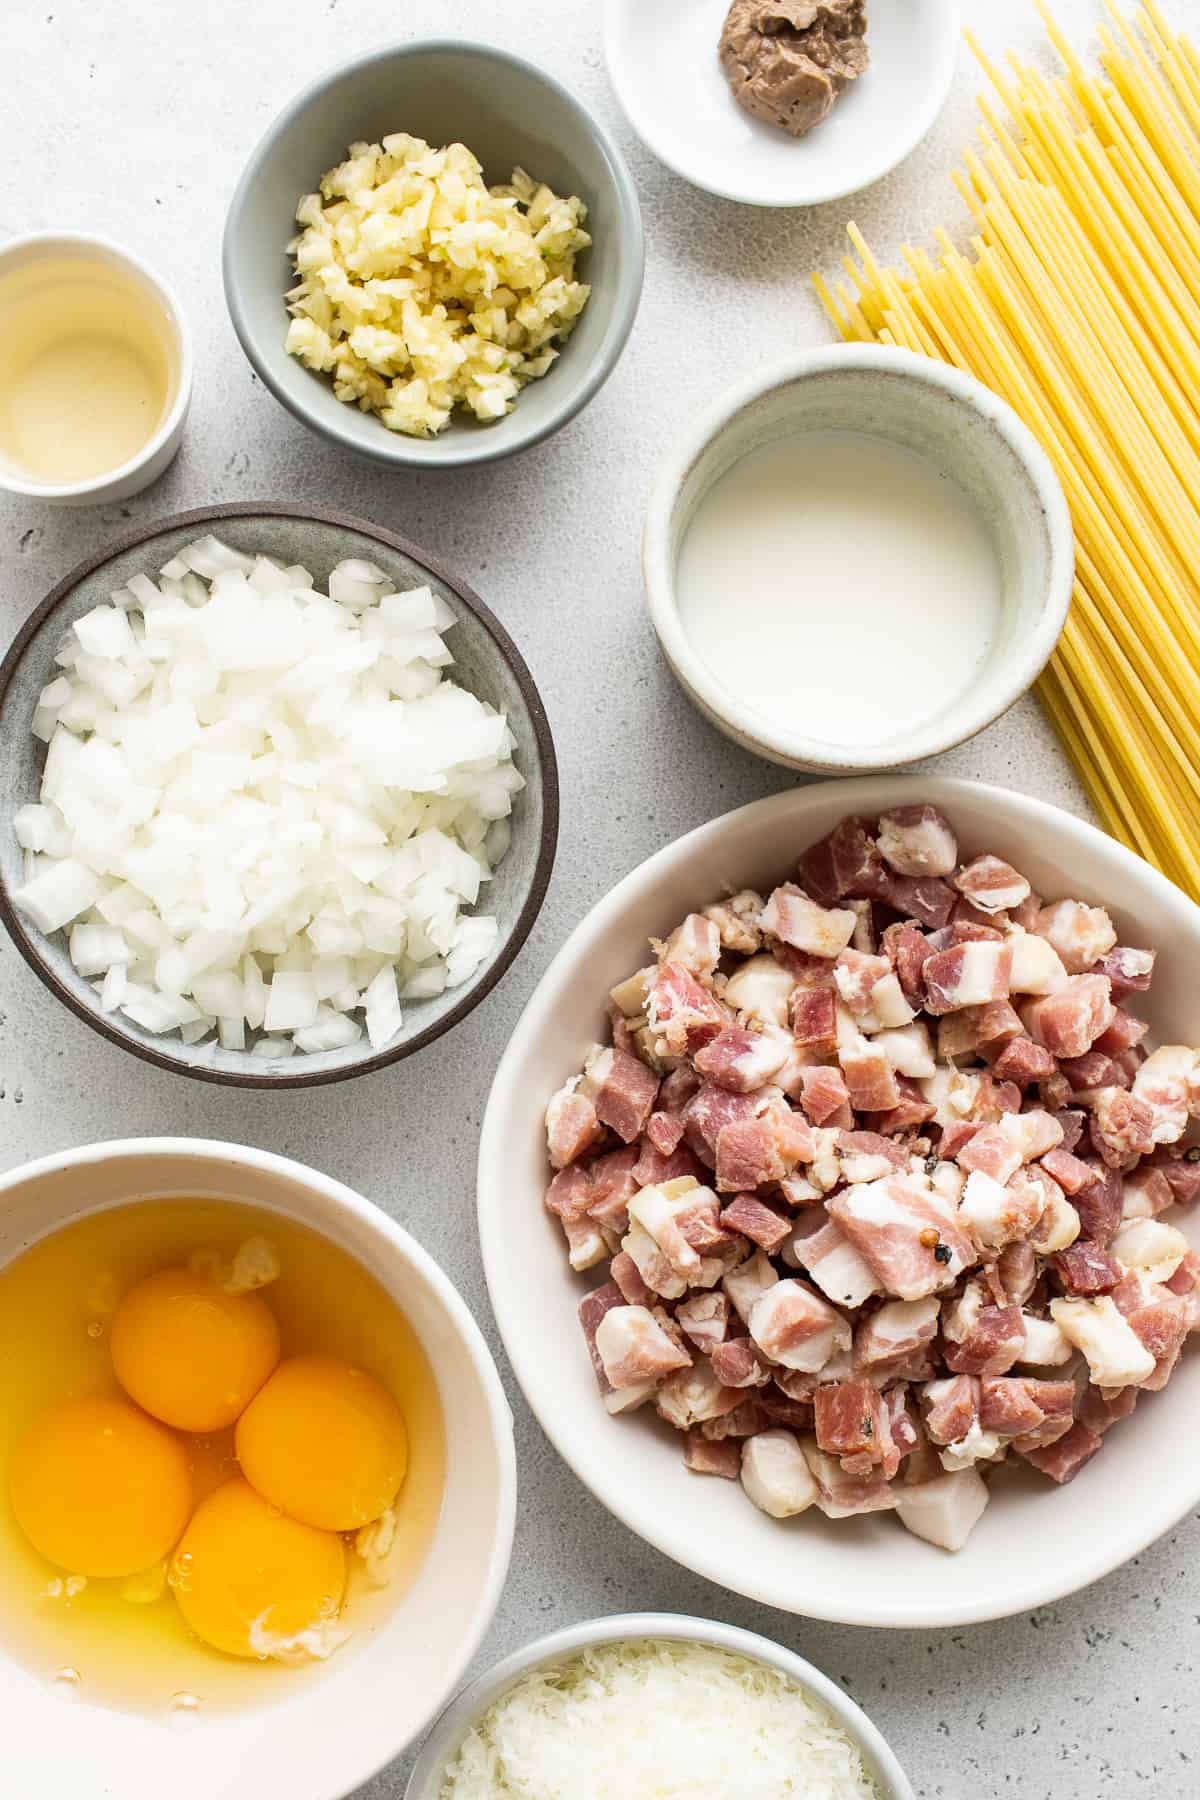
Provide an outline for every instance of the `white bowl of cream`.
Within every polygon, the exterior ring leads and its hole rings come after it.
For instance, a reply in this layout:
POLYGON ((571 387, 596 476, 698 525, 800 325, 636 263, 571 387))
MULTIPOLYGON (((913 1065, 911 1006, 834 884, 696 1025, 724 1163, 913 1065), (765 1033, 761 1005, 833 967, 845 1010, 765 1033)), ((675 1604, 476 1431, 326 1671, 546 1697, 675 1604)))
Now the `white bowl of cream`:
POLYGON ((1063 629, 1073 580, 1073 538, 1067 505, 1049 459, 1010 407, 971 377, 904 350, 854 344, 800 354, 732 390, 692 427, 667 458, 652 492, 643 539, 644 576, 651 617, 671 668, 697 707, 727 736, 772 761, 795 768, 846 773, 893 767, 935 755, 972 736, 1003 713, 1036 680, 1063 629))

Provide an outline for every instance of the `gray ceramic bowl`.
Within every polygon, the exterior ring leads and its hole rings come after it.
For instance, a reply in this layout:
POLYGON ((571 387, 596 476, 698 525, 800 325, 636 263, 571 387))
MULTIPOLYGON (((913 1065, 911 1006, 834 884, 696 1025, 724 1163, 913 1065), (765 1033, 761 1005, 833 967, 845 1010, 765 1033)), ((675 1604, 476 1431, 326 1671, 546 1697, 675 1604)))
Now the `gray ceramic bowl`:
POLYGON ((564 425, 585 406, 613 370, 632 327, 642 285, 644 254, 640 213, 633 183, 616 145, 567 90, 531 64, 499 48, 455 38, 417 41, 377 50, 324 76, 298 96, 272 124, 250 159, 231 204, 224 236, 223 267, 227 304, 244 352, 267 387, 297 418, 336 444, 394 467, 448 468, 495 460, 539 442, 564 425), (297 229, 293 218, 299 198, 315 189, 323 173, 344 159, 350 142, 375 140, 405 130, 438 146, 461 139, 479 157, 489 183, 506 182, 518 163, 561 193, 577 194, 587 202, 593 247, 580 258, 579 273, 592 287, 591 298, 550 373, 526 387, 505 419, 486 425, 456 416, 444 432, 428 441, 391 432, 380 420, 336 399, 329 378, 309 371, 283 349, 288 320, 284 298, 294 279, 286 248, 297 229))
POLYGON ((455 1025, 490 991, 516 957, 541 907, 553 864, 558 822, 557 764, 548 720, 529 672, 509 634, 468 586, 405 539, 374 524, 332 512, 281 503, 247 503, 194 510, 132 531, 73 570, 25 622, 0 666, 0 741, 7 747, 0 769, 0 918, 30 967, 60 1000, 106 1038, 161 1068, 232 1086, 286 1088, 328 1083, 382 1068, 414 1052, 455 1025), (306 566, 321 583, 342 558, 364 557, 385 570, 401 588, 427 584, 452 607, 459 621, 450 633, 454 679, 504 711, 517 743, 515 760, 528 785, 514 800, 511 847, 485 891, 484 907, 499 919, 500 937, 492 954, 465 984, 433 999, 406 1002, 400 1035, 382 1051, 373 1052, 364 1040, 348 1049, 272 1060, 147 1032, 121 1015, 101 1013, 93 986, 70 963, 62 932, 46 938, 12 907, 11 893, 23 880, 23 855, 9 823, 19 806, 38 797, 44 750, 29 729, 36 697, 53 674, 53 659, 63 630, 141 570, 152 574, 182 546, 210 531, 237 547, 306 566))
MULTIPOLYGON (((404 1800, 440 1800, 445 1772, 466 1737, 490 1707, 531 1670, 563 1661, 586 1648, 618 1642, 651 1639, 701 1643, 739 1655, 778 1670, 825 1707, 860 1751, 865 1769, 878 1785, 880 1800, 916 1800, 911 1784, 883 1737, 864 1712, 833 1681, 795 1653, 765 1637, 715 1620, 664 1613, 639 1613, 598 1618, 552 1633, 519 1649, 464 1688, 436 1720, 412 1770, 404 1800)), ((586 1794, 585 1771, 581 1771, 580 1795, 586 1794)))

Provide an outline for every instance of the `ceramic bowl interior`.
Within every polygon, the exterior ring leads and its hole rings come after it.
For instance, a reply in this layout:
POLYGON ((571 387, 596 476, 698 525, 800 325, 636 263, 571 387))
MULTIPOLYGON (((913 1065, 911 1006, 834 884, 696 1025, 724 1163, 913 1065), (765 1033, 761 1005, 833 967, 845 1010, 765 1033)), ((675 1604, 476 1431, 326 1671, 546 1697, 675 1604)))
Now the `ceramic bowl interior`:
POLYGON ((226 295, 235 329, 249 359, 268 388, 296 417, 339 445, 395 466, 442 468, 493 460, 538 442, 563 425, 585 405, 612 371, 631 328, 640 294, 643 262, 642 228, 635 190, 618 149, 576 99, 548 75, 503 50, 463 40, 429 40, 388 47, 334 71, 301 94, 273 123, 251 157, 229 210, 223 252, 226 295), (426 441, 391 432, 376 418, 337 400, 329 379, 309 371, 283 350, 287 321, 284 296, 295 280, 285 248, 295 233, 295 206, 356 141, 376 141, 401 130, 440 146, 460 139, 478 156, 489 184, 507 182, 518 164, 563 194, 577 194, 587 202, 593 244, 576 265, 593 294, 549 375, 528 385, 507 417, 487 426, 456 415, 445 431, 426 441))
POLYGON ((174 1195, 250 1202, 314 1228, 363 1263, 394 1298, 421 1340, 437 1378, 446 1431, 447 1467, 444 1505, 427 1557, 410 1588, 363 1625, 326 1665, 301 1678, 284 1699, 222 1716, 198 1716, 183 1736, 157 1719, 80 1704, 67 1716, 46 1675, 20 1666, 0 1649, 0 1715, 5 1721, 5 1787, 23 1800, 53 1800, 111 1792, 126 1800, 256 1800, 285 1793, 309 1800, 340 1800, 406 1747, 454 1692, 490 1620, 507 1572, 515 1507, 515 1461, 510 1418, 497 1373, 479 1330, 445 1274, 406 1232, 343 1185, 281 1157, 226 1144, 184 1139, 147 1139, 103 1144, 51 1157, 0 1176, 0 1265, 76 1217, 126 1202, 174 1195))
MULTIPOLYGON (((644 571, 651 618, 675 675, 712 723, 745 747, 787 766, 841 773, 889 767, 939 753, 975 733, 1006 710, 1035 679, 1054 647, 1066 616, 1073 575, 1072 535, 1065 499, 1047 457, 1009 407, 972 378, 906 351, 846 345, 805 354, 734 390, 693 426, 665 462, 650 500, 644 539, 644 571), (747 454, 798 434, 855 432, 889 442, 921 457, 963 490, 985 523, 998 557, 1002 585, 1000 615, 994 638, 972 682, 941 702, 931 694, 929 717, 917 728, 874 735, 870 713, 863 715, 863 740, 852 748, 807 737, 802 730, 804 678, 830 681, 837 673, 824 666, 797 673, 797 729, 781 727, 728 688, 691 645, 679 611, 676 577, 680 548, 701 502, 721 478, 747 454)), ((848 685, 846 707, 859 704, 848 685)))
MULTIPOLYGON (((768 1519, 731 1482, 695 1477, 684 1467, 679 1434, 642 1411, 612 1421, 601 1406, 576 1314, 579 1298, 603 1279, 602 1268, 576 1278, 567 1267, 561 1229, 541 1204, 548 1176, 543 1117, 547 1099, 581 1064, 591 1043, 607 1038, 607 989, 646 962, 648 937, 664 937, 690 909, 747 884, 764 891, 794 868, 797 855, 847 814, 873 815, 889 806, 928 799, 955 823, 964 855, 992 850, 1019 867, 1046 898, 1067 895, 1108 906, 1122 942, 1158 947, 1159 963, 1142 1011, 1157 1042, 1200 1043, 1200 991, 1192 975, 1200 955, 1200 909, 1147 865, 1091 826, 1028 796, 962 780, 911 776, 813 784, 757 802, 695 831, 652 857, 597 904, 563 947, 526 1008, 497 1073, 482 1132, 478 1190, 482 1249, 492 1303, 513 1369, 539 1421, 569 1466, 624 1524, 678 1562, 722 1586, 782 1610, 859 1625, 925 1628, 995 1619, 1070 1594, 1134 1556, 1200 1502, 1200 1456, 1181 1447, 1200 1400, 1200 1354, 1192 1351, 1163 1395, 1146 1396, 1136 1413, 1107 1436, 1103 1453, 1063 1490, 1018 1463, 996 1471, 988 1510, 964 1550, 952 1558, 909 1534, 887 1514, 834 1523, 811 1511, 785 1524, 768 1519)), ((1199 1244, 1200 1216, 1194 1210, 1178 1223, 1199 1244)))
POLYGON ((828 1709, 860 1750, 865 1768, 878 1784, 880 1800, 914 1800, 912 1788, 884 1739, 860 1708, 831 1680, 794 1653, 760 1635, 715 1621, 672 1614, 645 1613, 609 1616, 569 1627, 524 1646, 466 1687, 443 1712, 424 1743, 406 1789, 405 1800, 441 1800, 443 1773, 465 1738, 489 1708, 530 1671, 558 1663, 588 1646, 652 1639, 702 1643, 730 1651, 778 1669, 828 1709))
POLYGON ((301 507, 264 504, 203 509, 136 531, 67 576, 22 628, 0 667, 0 733, 9 750, 0 769, 0 916, 28 963, 56 995, 104 1036, 161 1067, 231 1085, 287 1087, 332 1081, 378 1069, 420 1048, 458 1022, 489 992, 517 954, 541 906, 553 862, 558 816, 557 769, 548 721, 528 669, 508 634, 470 588, 406 540, 365 522, 301 507), (453 678, 505 713, 517 744, 515 760, 528 785, 514 799, 511 849, 482 893, 480 908, 497 916, 501 935, 491 956, 464 985, 433 999, 405 1003, 402 1030, 390 1045, 375 1053, 365 1039, 341 1051, 269 1059, 147 1032, 118 1013, 101 1013, 93 985, 75 971, 62 932, 47 939, 12 906, 11 893, 23 880, 23 854, 10 827, 13 814, 39 794, 44 748, 31 734, 30 723, 38 692, 53 676, 53 658, 64 629, 140 571, 155 573, 179 548, 210 531, 243 551, 269 554, 289 565, 300 563, 323 584, 338 561, 355 556, 375 562, 403 589, 428 584, 451 606, 459 621, 448 633, 453 678))

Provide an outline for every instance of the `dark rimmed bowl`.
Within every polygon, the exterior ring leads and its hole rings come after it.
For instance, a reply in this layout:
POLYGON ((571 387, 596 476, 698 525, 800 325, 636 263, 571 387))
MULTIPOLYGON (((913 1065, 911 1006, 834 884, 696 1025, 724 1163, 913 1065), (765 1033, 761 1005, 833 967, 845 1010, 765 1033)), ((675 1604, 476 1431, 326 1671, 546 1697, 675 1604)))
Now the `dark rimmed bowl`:
POLYGON ((323 1084, 382 1069, 422 1048, 462 1020, 493 988, 520 951, 543 902, 553 864, 558 828, 557 760, 545 710, 524 659, 502 625, 467 584, 402 536, 364 520, 321 508, 262 502, 221 505, 191 511, 135 529, 70 571, 26 621, 0 665, 0 739, 7 749, 0 771, 0 917, 24 959, 55 996, 102 1036, 160 1068, 225 1085, 279 1089, 323 1084), (514 759, 527 784, 514 800, 511 848, 483 893, 480 908, 497 916, 501 936, 491 956, 465 984, 434 999, 405 1002, 401 1034, 382 1051, 372 1051, 365 1039, 343 1050, 271 1060, 147 1032, 121 1015, 101 1013, 93 987, 71 965, 62 932, 47 938, 15 910, 10 894, 24 880, 23 853, 10 827, 16 809, 39 796, 44 749, 30 730, 37 694, 54 675, 53 658, 64 630, 141 570, 153 574, 183 546, 209 532, 248 552, 263 552, 309 568, 320 583, 343 558, 362 557, 382 567, 401 588, 428 584, 453 609, 459 621, 450 633, 454 679, 505 712, 517 744, 514 759))
POLYGON ((375 49, 325 74, 294 98, 269 127, 251 156, 230 204, 223 241, 223 284, 232 323, 245 354, 267 388, 298 420, 336 445, 395 468, 446 469, 494 461, 547 439, 584 409, 617 365, 636 316, 643 281, 644 241, 637 191, 616 143, 574 95, 533 63, 491 44, 450 37, 412 41, 375 49), (593 289, 588 303, 547 376, 527 384, 506 417, 484 425, 457 410, 445 431, 425 440, 390 431, 377 416, 337 400, 330 377, 314 373, 286 352, 286 294, 296 281, 286 246, 296 234, 295 211, 301 197, 315 190, 324 172, 344 161, 349 145, 405 130, 439 147, 460 140, 479 158, 489 185, 508 182, 517 164, 561 193, 585 200, 592 246, 579 257, 578 274, 593 289))

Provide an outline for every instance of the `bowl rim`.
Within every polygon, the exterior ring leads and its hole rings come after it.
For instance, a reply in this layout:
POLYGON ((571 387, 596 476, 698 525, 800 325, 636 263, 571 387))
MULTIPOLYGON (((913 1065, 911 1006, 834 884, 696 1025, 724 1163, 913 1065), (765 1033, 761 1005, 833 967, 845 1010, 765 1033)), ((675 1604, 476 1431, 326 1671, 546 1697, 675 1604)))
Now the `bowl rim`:
POLYGON ((630 129, 664 166, 696 188, 728 201, 764 209, 789 210, 816 206, 849 197, 876 184, 897 169, 918 147, 931 130, 945 106, 954 79, 962 24, 957 5, 951 0, 934 8, 933 21, 940 25, 935 56, 929 60, 933 71, 923 105, 914 111, 909 129, 899 141, 899 147, 863 178, 849 181, 836 179, 789 198, 750 193, 745 188, 704 179, 669 149, 669 142, 660 135, 655 122, 630 103, 622 44, 623 9, 616 0, 606 0, 604 7, 604 53, 611 87, 630 129))
POLYGON ((857 343, 831 345, 795 353, 736 383, 690 423, 676 439, 655 476, 642 533, 642 566, 647 609, 669 666, 689 697, 717 728, 747 748, 782 765, 835 775, 853 775, 892 769, 939 754, 972 738, 1006 712, 1037 679, 1055 648, 1071 604, 1074 573, 1073 529, 1063 488, 1046 452, 1009 404, 969 374, 906 349, 857 343), (1044 518, 1048 545, 1048 571, 1038 621, 1001 658, 1010 675, 995 702, 965 707, 950 731, 927 724, 898 739, 884 755, 861 761, 848 747, 776 728, 723 686, 694 649, 680 619, 671 536, 683 488, 694 467, 756 400, 811 379, 876 372, 937 390, 979 417, 1009 447, 1044 518))
MULTIPOLYGON (((455 1670, 443 1688, 450 1697, 472 1661, 494 1617, 507 1580, 515 1533, 518 1471, 512 1414, 495 1359, 467 1302, 438 1262, 405 1227, 376 1203, 338 1179, 284 1154, 205 1137, 153 1136, 106 1140, 53 1152, 0 1172, 0 1201, 17 1185, 103 1162, 181 1157, 196 1158, 271 1172, 318 1191, 346 1213, 385 1237, 401 1259, 415 1270, 433 1294, 469 1358, 484 1395, 496 1445, 500 1484, 488 1578, 478 1594, 470 1626, 455 1660, 455 1670)), ((373 1750, 360 1768, 355 1768, 349 1785, 321 1796, 319 1800, 344 1800, 408 1749, 413 1740, 389 1749, 381 1759, 373 1750)), ((303 1694, 291 1704, 305 1704, 303 1694)), ((320 1236, 322 1227, 309 1225, 320 1236)))
MULTIPOLYGON (((663 883, 676 863, 751 818, 791 822, 792 810, 811 797, 839 791, 843 814, 867 813, 918 798, 966 815, 979 794, 1018 812, 1047 840, 1077 837, 1099 840, 1105 854, 1127 871, 1132 887, 1152 889, 1189 928, 1200 935, 1200 908, 1160 872, 1088 821, 1026 793, 958 776, 886 772, 845 780, 799 784, 730 811, 692 829, 636 866, 593 904, 566 939, 533 990, 496 1069, 481 1128, 477 1169, 477 1211, 481 1256, 492 1309, 508 1361, 527 1404, 559 1456, 604 1508, 652 1548, 724 1590, 779 1609, 779 1593, 762 1580, 736 1580, 736 1565, 714 1553, 681 1543, 668 1527, 632 1508, 627 1494, 607 1491, 602 1458, 577 1459, 561 1444, 557 1415, 544 1401, 537 1379, 540 1363, 527 1335, 528 1296, 499 1277, 500 1257, 514 1200, 506 1150, 512 1141, 512 1116, 520 1101, 519 1073, 540 1033, 548 996, 577 965, 592 943, 640 897, 663 883)), ((931 1603, 926 1609, 888 1611, 852 1602, 806 1604, 796 1615, 873 1629, 938 1629, 991 1622, 1064 1599, 1118 1569, 1179 1523, 1200 1499, 1200 1466, 1198 1462, 1191 1492, 1130 1515, 1134 1527, 1094 1542, 1078 1564, 1045 1577, 1014 1579, 1000 1608, 961 1596, 952 1584, 930 1583, 931 1603)))
MULTIPOLYGON (((614 370, 632 330, 641 298, 645 265, 644 229, 636 188, 622 153, 610 133, 567 85, 529 60, 487 40, 446 34, 381 45, 331 68, 304 87, 274 116, 252 151, 230 200, 223 231, 221 260, 224 295, 233 327, 246 358, 270 392, 297 420, 326 439, 385 466, 437 471, 484 465, 534 447, 582 412, 614 370), (558 96, 600 151, 618 200, 618 234, 628 266, 622 273, 606 333, 587 372, 536 427, 527 427, 516 441, 483 430, 456 438, 416 439, 380 426, 378 433, 364 434, 351 428, 358 409, 344 408, 349 417, 320 418, 277 376, 275 360, 261 355, 250 323, 240 265, 240 227, 245 206, 282 130, 301 117, 321 95, 374 64, 433 53, 489 58, 521 72, 558 96), (427 457, 420 447, 429 442, 442 446, 436 458, 427 457)), ((282 311, 278 353, 284 356, 282 326, 286 319, 282 311)), ((280 257, 286 257, 286 243, 280 242, 280 257)))
POLYGON ((27 498, 47 501, 102 501, 109 491, 145 469, 180 430, 190 405, 194 374, 194 361, 191 336, 185 313, 173 287, 138 255, 103 234, 72 230, 43 230, 11 238, 0 243, 0 266, 33 250, 39 256, 61 246, 74 251, 97 251, 114 263, 134 272, 158 297, 167 313, 179 360, 176 390, 171 406, 151 438, 132 457, 102 474, 69 482, 36 482, 0 468, 0 489, 27 498))
MULTIPOLYGON (((0 662, 0 707, 6 698, 31 639, 81 582, 119 554, 184 527, 211 527, 230 520, 276 517, 326 524, 370 538, 424 567, 446 585, 489 634, 516 681, 530 714, 541 770, 542 824, 532 881, 507 943, 478 981, 469 981, 455 1006, 411 1038, 340 1067, 304 1073, 303 1065, 291 1072, 298 1059, 290 1058, 279 1074, 193 1065, 123 1033, 106 1015, 80 1001, 44 958, 39 947, 43 935, 28 927, 13 904, 6 881, 0 871, 0 920, 27 964, 59 1001, 100 1035, 159 1069, 215 1084, 245 1089, 283 1090, 322 1086, 377 1072, 419 1051, 462 1021, 496 986, 522 950, 544 901, 554 864, 559 829, 560 785, 553 737, 546 709, 523 656, 503 624, 469 584, 442 561, 401 534, 350 513, 314 505, 279 501, 217 503, 134 526, 83 560, 65 575, 24 621, 0 662)), ((2 820, 0 829, 11 829, 11 820, 2 820)))
POLYGON ((873 1756, 891 1789, 884 1800, 915 1800, 914 1790, 891 1747, 865 1710, 829 1677, 796 1652, 766 1636, 719 1620, 671 1612, 640 1612, 600 1616, 563 1627, 528 1642, 487 1669, 457 1693, 433 1722, 404 1789, 404 1800, 439 1800, 438 1776, 481 1714, 526 1671, 591 1646, 627 1640, 654 1638, 704 1644, 731 1651, 781 1671, 823 1703, 849 1737, 873 1756))

